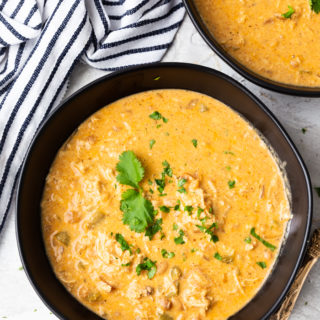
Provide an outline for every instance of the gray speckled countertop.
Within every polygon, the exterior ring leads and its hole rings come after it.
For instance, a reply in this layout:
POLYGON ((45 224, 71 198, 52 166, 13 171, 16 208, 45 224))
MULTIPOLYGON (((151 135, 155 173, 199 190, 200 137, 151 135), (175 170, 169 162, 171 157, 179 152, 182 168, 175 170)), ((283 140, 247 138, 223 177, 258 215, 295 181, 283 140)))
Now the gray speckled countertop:
MULTIPOLYGON (((261 88, 247 81, 229 67, 214 53, 208 47, 197 32, 187 16, 176 37, 173 45, 162 61, 186 62, 203 65, 224 72, 242 83, 268 106, 286 129, 302 155, 310 173, 313 186, 320 186, 320 167, 319 163, 320 143, 320 98, 307 98, 293 97, 275 93, 261 88), (305 135, 302 132, 302 128, 306 129, 305 135)), ((0 319, 21 320, 36 320, 57 319, 46 307, 33 290, 23 270, 19 270, 21 265, 16 243, 14 225, 14 216, 12 212, 9 217, 4 231, 0 238, 0 319)), ((307 280, 290 319, 295 320, 320 320, 320 263, 317 263, 307 280)), ((92 69, 80 63, 75 69, 72 75, 67 96, 86 84, 107 73, 102 71, 92 69)), ((314 192, 314 208, 313 229, 320 226, 320 199, 314 192)))

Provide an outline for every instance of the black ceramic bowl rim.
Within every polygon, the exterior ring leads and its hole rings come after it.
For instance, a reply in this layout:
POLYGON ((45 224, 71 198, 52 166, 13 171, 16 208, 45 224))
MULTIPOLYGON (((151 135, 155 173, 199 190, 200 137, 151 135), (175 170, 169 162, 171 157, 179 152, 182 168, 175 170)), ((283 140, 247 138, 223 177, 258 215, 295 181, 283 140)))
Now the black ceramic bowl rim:
POLYGON ((194 25, 202 37, 212 50, 223 60, 232 68, 236 71, 241 75, 250 81, 259 86, 276 92, 297 96, 308 97, 320 97, 320 87, 311 87, 297 86, 274 81, 265 77, 261 76, 248 68, 242 64, 225 51, 222 47, 210 32, 206 26, 197 10, 194 0, 183 0, 188 13, 194 25))
MULTIPOLYGON (((292 151, 298 163, 305 181, 306 194, 301 195, 306 198, 307 206, 307 210, 305 220, 305 227, 301 244, 300 250, 298 250, 298 259, 295 260, 294 267, 282 292, 275 300, 272 306, 260 319, 267 319, 277 308, 283 300, 291 285, 297 273, 299 267, 304 257, 309 240, 312 216, 312 190, 309 175, 304 163, 299 153, 288 135, 282 126, 267 107, 256 97, 243 86, 239 83, 228 76, 218 71, 208 68, 202 66, 184 63, 154 63, 152 64, 139 66, 112 73, 96 80, 83 87, 76 92, 63 102, 39 128, 29 147, 27 154, 23 163, 21 173, 18 181, 16 203, 16 235, 20 257, 25 271, 32 286, 46 306, 57 316, 61 319, 72 319, 66 317, 57 306, 53 306, 52 302, 47 301, 45 290, 40 289, 39 285, 32 275, 28 264, 25 259, 29 253, 24 250, 21 235, 23 228, 21 221, 21 217, 19 213, 21 193, 21 188, 24 178, 24 173, 28 165, 28 159, 39 137, 44 134, 46 128, 52 119, 64 109, 62 108, 80 94, 94 88, 100 84, 118 77, 123 77, 139 71, 148 71, 148 69, 156 69, 159 73, 163 69, 169 69, 189 71, 194 71, 214 77, 222 79, 250 98, 260 109, 276 126, 292 151)), ((100 319, 100 318, 89 310, 90 319, 100 319)), ((235 320, 242 309, 230 318, 235 320)), ((78 302, 77 303, 83 308, 87 309, 78 302)))

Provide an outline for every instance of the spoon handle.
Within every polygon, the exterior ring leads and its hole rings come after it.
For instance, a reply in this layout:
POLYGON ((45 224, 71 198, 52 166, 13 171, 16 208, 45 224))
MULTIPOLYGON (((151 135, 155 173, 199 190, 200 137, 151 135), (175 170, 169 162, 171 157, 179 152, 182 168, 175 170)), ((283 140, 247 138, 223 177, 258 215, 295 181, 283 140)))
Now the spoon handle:
POLYGON ((317 261, 320 255, 320 229, 315 229, 310 245, 307 251, 305 259, 297 274, 297 275, 281 306, 280 306, 279 310, 272 315, 269 320, 287 320, 290 316, 303 285, 309 273, 313 266, 317 261))
POLYGON ((311 269, 315 263, 316 263, 317 259, 310 259, 300 268, 298 273, 293 283, 282 304, 279 310, 270 317, 270 320, 285 320, 289 319, 290 316, 304 283, 311 269))

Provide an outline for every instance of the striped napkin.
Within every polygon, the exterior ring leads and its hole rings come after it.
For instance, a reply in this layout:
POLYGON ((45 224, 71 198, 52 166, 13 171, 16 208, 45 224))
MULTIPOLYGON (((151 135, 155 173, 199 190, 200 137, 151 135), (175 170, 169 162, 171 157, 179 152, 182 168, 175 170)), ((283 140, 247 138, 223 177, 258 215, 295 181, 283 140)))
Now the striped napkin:
POLYGON ((30 142, 39 126, 61 101, 66 91, 70 74, 76 63, 80 60, 95 68, 110 71, 119 70, 128 66, 159 61, 169 47, 183 19, 185 11, 181 0, 0 0, 0 232, 3 227, 5 219, 10 209, 16 183, 21 165, 30 142))

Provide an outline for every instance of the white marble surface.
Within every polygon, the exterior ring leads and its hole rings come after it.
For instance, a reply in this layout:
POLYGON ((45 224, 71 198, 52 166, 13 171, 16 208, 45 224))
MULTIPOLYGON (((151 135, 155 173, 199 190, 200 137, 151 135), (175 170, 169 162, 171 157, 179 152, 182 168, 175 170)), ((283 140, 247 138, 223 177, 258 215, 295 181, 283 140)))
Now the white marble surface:
MULTIPOLYGON (((313 186, 320 186, 320 168, 319 164, 320 142, 320 98, 316 99, 292 97, 271 92, 260 88, 248 82, 230 68, 210 50, 196 31, 188 17, 187 17, 178 33, 174 43, 163 60, 168 61, 187 62, 199 64, 219 70, 228 74, 242 83, 261 99, 274 113, 288 132, 304 158, 312 179, 313 186), (302 133, 301 128, 307 128, 306 134, 302 133)), ((0 237, 0 319, 21 320, 27 320, 32 319, 36 320, 57 319, 46 307, 33 290, 23 270, 19 270, 21 264, 16 243, 14 223, 15 218, 12 211, 6 223, 5 229, 0 237)), ((314 268, 309 276, 290 319, 295 320, 320 320, 320 262, 314 268)), ((84 65, 78 65, 72 75, 67 96, 79 88, 106 73, 89 68, 84 65)), ((320 199, 314 192, 314 211, 313 228, 320 227, 320 199)))

